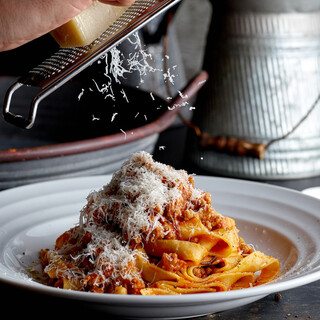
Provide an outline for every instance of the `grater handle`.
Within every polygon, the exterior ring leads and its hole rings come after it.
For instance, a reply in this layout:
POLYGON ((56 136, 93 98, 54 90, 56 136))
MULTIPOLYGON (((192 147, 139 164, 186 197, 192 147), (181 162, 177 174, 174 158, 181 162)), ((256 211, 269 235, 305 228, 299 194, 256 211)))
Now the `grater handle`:
POLYGON ((34 125, 39 104, 43 99, 53 92, 56 88, 50 90, 50 88, 42 90, 41 92, 36 95, 32 101, 29 111, 28 117, 26 118, 21 115, 16 114, 11 111, 10 110, 11 103, 13 94, 19 89, 25 85, 18 81, 11 85, 6 94, 4 102, 3 111, 3 116, 6 121, 18 127, 25 129, 30 129, 34 125))

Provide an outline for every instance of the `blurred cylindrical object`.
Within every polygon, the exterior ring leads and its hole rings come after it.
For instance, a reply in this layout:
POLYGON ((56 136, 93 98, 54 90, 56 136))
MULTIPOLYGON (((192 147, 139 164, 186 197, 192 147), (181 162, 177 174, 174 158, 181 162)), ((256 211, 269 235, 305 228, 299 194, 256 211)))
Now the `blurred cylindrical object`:
MULTIPOLYGON (((285 135, 304 117, 320 93, 320 0, 309 1, 299 0, 283 1, 237 0, 212 0, 213 10, 212 21, 208 36, 204 67, 209 72, 209 81, 198 97, 197 108, 193 121, 201 130, 214 136, 234 137, 255 143, 267 143, 271 140, 285 135)), ((201 148, 195 135, 191 131, 188 137, 188 156, 192 164, 210 173, 239 177, 258 179, 288 179, 314 176, 320 174, 320 104, 310 115, 290 136, 270 146, 263 160, 226 154, 201 148)))

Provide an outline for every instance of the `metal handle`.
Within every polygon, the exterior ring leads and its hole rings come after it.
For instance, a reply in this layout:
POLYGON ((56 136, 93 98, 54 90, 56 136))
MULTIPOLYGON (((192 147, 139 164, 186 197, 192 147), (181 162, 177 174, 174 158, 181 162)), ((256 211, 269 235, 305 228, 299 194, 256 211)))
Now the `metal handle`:
POLYGON ((8 122, 17 126, 24 129, 30 129, 34 125, 36 118, 37 110, 40 102, 50 94, 58 88, 45 89, 36 95, 32 101, 29 111, 28 119, 20 115, 15 114, 12 112, 10 110, 11 103, 14 92, 23 86, 26 86, 18 81, 11 86, 7 92, 5 97, 3 109, 3 113, 4 119, 8 122))

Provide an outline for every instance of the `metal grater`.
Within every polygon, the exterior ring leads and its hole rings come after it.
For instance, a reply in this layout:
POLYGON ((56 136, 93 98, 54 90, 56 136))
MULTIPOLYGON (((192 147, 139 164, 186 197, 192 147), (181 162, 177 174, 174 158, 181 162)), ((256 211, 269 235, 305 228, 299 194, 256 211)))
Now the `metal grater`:
POLYGON ((103 34, 89 45, 83 47, 61 48, 47 59, 11 85, 6 94, 3 109, 4 120, 22 128, 30 129, 34 124, 38 107, 40 102, 76 75, 89 66, 126 38, 156 17, 182 0, 136 0, 134 4, 125 11, 103 34), (10 107, 13 93, 23 86, 30 86, 42 89, 39 93, 35 95, 30 108, 28 118, 10 112, 10 107))

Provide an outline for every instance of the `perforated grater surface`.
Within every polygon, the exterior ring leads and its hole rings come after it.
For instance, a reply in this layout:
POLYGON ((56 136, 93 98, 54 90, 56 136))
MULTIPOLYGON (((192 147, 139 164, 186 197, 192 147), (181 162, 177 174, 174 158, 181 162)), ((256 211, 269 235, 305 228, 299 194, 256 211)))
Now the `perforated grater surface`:
POLYGON ((134 4, 127 9, 101 36, 89 45, 83 47, 61 48, 36 67, 31 70, 24 76, 17 80, 7 91, 4 103, 3 110, 4 119, 8 122, 25 129, 30 129, 34 124, 38 107, 40 102, 72 78, 108 52, 126 38, 149 22, 157 16, 181 1, 179 0, 136 0, 134 4), (28 118, 12 113, 10 109, 13 93, 23 86, 28 86, 37 87, 41 89, 39 93, 35 95, 30 108, 28 118))

